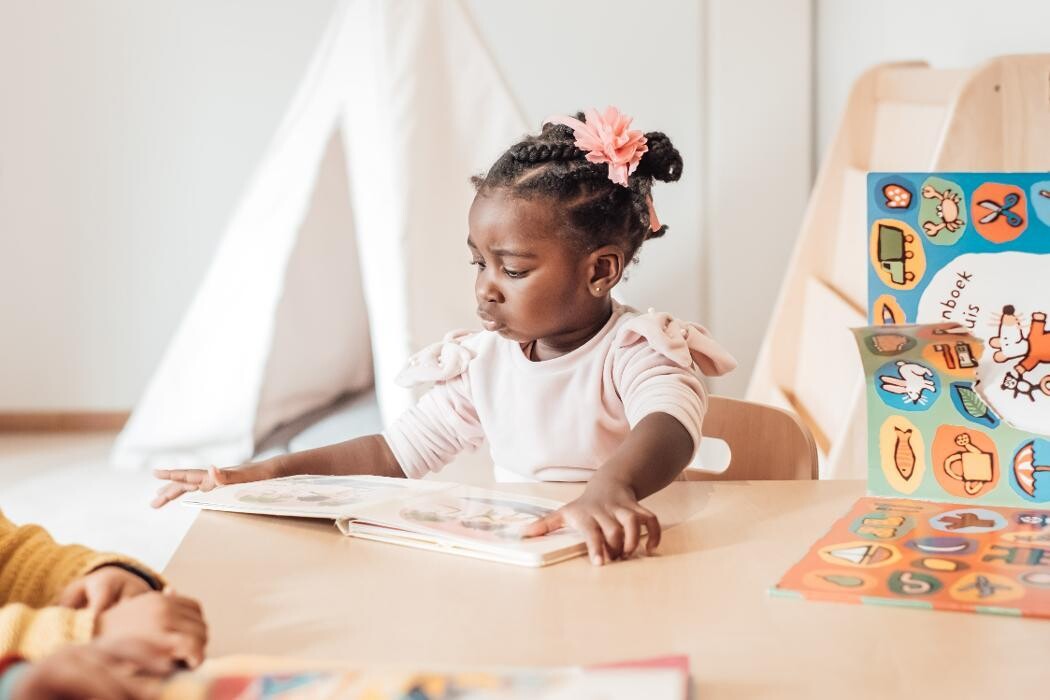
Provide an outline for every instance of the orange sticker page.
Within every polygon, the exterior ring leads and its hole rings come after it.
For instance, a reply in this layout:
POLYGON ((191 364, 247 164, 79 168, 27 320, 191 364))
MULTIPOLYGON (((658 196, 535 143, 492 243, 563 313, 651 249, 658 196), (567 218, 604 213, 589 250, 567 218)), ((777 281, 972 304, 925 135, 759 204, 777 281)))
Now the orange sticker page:
POLYGON ((771 593, 814 600, 877 604, 1050 618, 1050 512, 1023 508, 975 506, 904 499, 865 497, 856 502, 849 513, 838 521, 781 580, 771 593))

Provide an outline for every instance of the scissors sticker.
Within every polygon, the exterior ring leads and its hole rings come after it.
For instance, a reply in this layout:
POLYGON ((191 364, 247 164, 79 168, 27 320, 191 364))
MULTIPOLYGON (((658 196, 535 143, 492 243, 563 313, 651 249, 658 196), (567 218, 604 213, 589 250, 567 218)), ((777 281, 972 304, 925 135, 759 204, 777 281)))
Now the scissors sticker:
POLYGON ((1020 201, 1020 197, 1017 194, 1011 193, 1006 196, 1001 204, 991 200, 983 200, 978 202, 977 206, 991 211, 990 213, 979 219, 980 223, 990 223, 996 221, 1000 216, 1004 216, 1008 225, 1015 228, 1023 225, 1023 218, 1012 210, 1020 201))
POLYGON ((974 227, 981 236, 994 243, 1004 243, 1014 240, 1023 233, 1027 225, 1027 205, 1024 191, 1015 186, 996 183, 985 183, 976 189, 972 197, 971 218, 974 227))

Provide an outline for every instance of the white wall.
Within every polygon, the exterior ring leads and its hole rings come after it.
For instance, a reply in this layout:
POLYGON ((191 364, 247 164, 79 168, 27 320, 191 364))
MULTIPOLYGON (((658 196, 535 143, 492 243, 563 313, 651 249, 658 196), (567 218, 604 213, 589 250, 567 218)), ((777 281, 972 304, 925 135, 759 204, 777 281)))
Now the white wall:
MULTIPOLYGON (((336 0, 108 0, 85 4, 76 0, 0 0, 0 253, 0 410, 128 409, 134 404, 199 283, 239 194, 244 189, 297 83, 336 0)), ((707 322, 745 364, 720 391, 741 392, 779 284, 780 263, 790 247, 809 185, 809 0, 663 0, 532 0, 528 3, 464 0, 516 100, 535 127, 549 114, 614 103, 636 118, 637 128, 666 131, 684 155, 684 176, 680 182, 656 187, 656 209, 671 228, 666 238, 647 243, 624 291, 625 300, 707 322), (774 160, 778 166, 762 177, 768 196, 756 203, 751 180, 774 160), (773 210, 779 218, 756 225, 752 215, 773 210)))
POLYGON ((1043 0, 999 0, 993 3, 981 0, 882 0, 816 0, 816 95, 817 141, 819 153, 823 154, 833 136, 852 83, 861 72, 873 64, 891 61, 923 60, 938 68, 973 66, 988 58, 1006 54, 1050 52, 1050 3, 1043 0))
POLYGON ((104 0, 0 0, 0 367, 0 410, 41 409, 129 409, 137 399, 204 273, 219 236, 299 80, 332 7, 333 0, 291 3, 284 0, 104 0))
POLYGON ((716 335, 740 360, 739 370, 713 385, 717 392, 734 396, 744 394, 798 232, 812 180, 811 0, 708 0, 706 73, 707 186, 704 228, 709 240, 704 256, 710 302, 708 318, 716 335))

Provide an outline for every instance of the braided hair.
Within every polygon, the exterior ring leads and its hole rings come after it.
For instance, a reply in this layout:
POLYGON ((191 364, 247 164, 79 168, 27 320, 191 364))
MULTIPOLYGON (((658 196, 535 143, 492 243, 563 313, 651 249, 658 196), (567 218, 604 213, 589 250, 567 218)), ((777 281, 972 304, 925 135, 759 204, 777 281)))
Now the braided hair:
MULTIPOLYGON (((654 231, 650 226, 649 203, 654 179, 666 182, 676 181, 681 177, 682 159, 668 137, 660 132, 646 132, 647 148, 626 187, 609 180, 609 164, 588 162, 585 158, 586 152, 576 147, 573 129, 562 124, 546 123, 539 135, 529 135, 502 154, 484 176, 476 176, 471 179, 479 194, 499 188, 521 198, 549 197, 558 200, 564 225, 579 250, 588 251, 613 243, 622 246, 627 261, 635 261, 637 252, 644 241, 664 235, 668 227, 664 224, 654 231)), ((578 112, 577 118, 584 121, 585 115, 578 112)))

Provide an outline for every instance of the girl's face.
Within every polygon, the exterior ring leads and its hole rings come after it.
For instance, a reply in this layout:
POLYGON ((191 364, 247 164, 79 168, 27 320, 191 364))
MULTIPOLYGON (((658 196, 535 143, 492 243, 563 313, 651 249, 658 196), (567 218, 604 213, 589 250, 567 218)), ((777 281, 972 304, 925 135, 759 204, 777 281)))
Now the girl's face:
POLYGON ((593 326, 607 310, 608 282, 602 276, 600 251, 582 253, 574 248, 560 231, 550 200, 542 197, 523 199, 507 195, 502 189, 477 194, 470 211, 468 245, 477 273, 475 284, 477 312, 486 329, 521 343, 542 339, 556 339, 593 326), (602 293, 593 293, 595 284, 603 286, 602 293))

